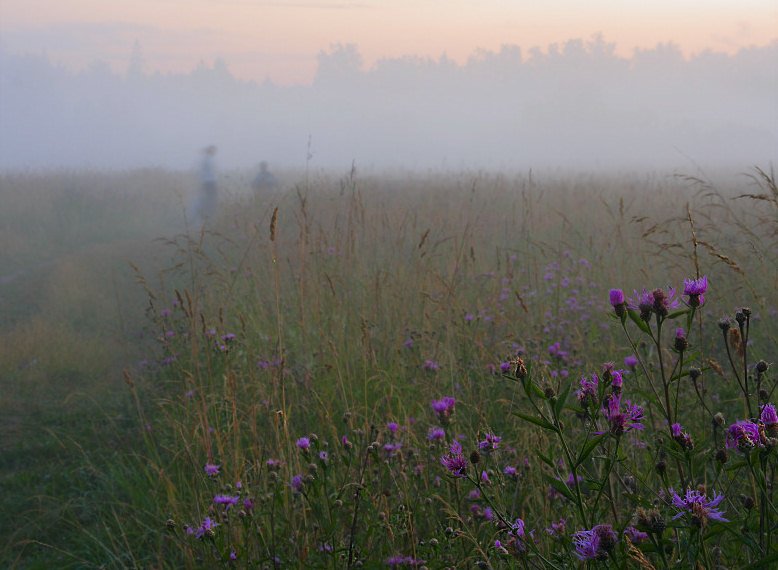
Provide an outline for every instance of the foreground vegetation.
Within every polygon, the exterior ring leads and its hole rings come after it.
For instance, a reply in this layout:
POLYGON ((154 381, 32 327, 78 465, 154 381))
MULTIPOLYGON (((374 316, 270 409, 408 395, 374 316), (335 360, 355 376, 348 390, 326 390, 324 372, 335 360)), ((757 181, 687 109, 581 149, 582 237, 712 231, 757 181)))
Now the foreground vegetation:
POLYGON ((3 521, 3 560, 24 567, 213 567, 219 564, 258 567, 463 567, 474 566, 575 567, 587 563, 619 567, 768 567, 776 561, 774 482, 773 361, 776 347, 778 199, 772 175, 756 170, 752 176, 714 183, 679 177, 441 175, 420 177, 294 177, 282 195, 251 198, 234 191, 215 222, 200 230, 183 217, 185 178, 161 172, 99 175, 2 177, 3 203, 17 204, 3 224, 16 245, 4 253, 7 268, 3 355, 5 512, 23 514, 3 521), (51 286, 30 297, 34 279, 51 286))

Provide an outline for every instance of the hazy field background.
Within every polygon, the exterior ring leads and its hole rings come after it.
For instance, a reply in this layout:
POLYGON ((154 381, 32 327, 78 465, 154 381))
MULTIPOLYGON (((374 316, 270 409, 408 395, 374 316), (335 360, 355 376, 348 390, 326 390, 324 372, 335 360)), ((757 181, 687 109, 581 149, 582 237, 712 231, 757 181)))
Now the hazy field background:
MULTIPOLYGON (((274 399, 278 386, 254 362, 274 360, 281 350, 288 360, 288 413, 297 430, 336 430, 337 418, 348 411, 364 424, 420 412, 438 394, 458 390, 482 407, 475 415, 507 430, 516 422, 491 417, 488 400, 508 396, 482 379, 486 364, 506 357, 517 344, 539 353, 559 339, 574 349, 581 368, 624 357, 629 351, 607 320, 607 289, 617 286, 629 290, 675 283, 699 271, 712 281, 704 318, 712 320, 744 303, 752 306, 760 333, 753 350, 774 353, 778 336, 778 199, 768 174, 751 169, 744 173, 591 174, 566 172, 383 174, 284 171, 282 189, 274 195, 251 196, 245 171, 226 174, 218 220, 201 232, 184 214, 196 187, 189 173, 165 171, 10 173, 0 175, 0 408, 2 565, 29 568, 76 567, 174 567, 196 561, 165 537, 165 520, 182 517, 194 493, 186 457, 201 471, 203 446, 215 445, 237 465, 257 450, 194 430, 185 437, 187 421, 176 410, 188 390, 221 394, 221 382, 235 383, 230 394, 248 407, 236 421, 266 437, 274 433, 262 398, 274 399), (163 308, 176 312, 180 334, 212 326, 240 337, 241 359, 219 373, 212 361, 164 366, 164 359, 189 346, 167 338, 163 308), (441 367, 435 375, 418 374, 423 360, 432 359, 441 367), (403 351, 409 338, 418 352, 403 351), (271 242, 271 216, 278 212, 271 242)), ((716 335, 700 340, 702 354, 721 358, 716 335)))

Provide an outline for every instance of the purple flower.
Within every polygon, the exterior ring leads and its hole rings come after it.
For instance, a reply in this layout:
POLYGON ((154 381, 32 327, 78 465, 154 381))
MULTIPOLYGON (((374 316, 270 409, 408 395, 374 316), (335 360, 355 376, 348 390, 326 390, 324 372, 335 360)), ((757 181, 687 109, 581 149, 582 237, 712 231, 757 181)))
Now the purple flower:
POLYGON ((692 307, 698 307, 704 304, 704 294, 707 290, 707 276, 704 276, 698 279, 684 279, 684 289, 683 294, 689 296, 688 304, 692 307))
POLYGON ((613 393, 605 399, 606 406, 601 409, 610 424, 610 433, 617 436, 633 429, 641 430, 645 428, 642 423, 644 413, 642 407, 633 404, 629 401, 626 402, 624 411, 621 410, 621 395, 613 393))
POLYGON ((402 444, 397 442, 388 443, 384 444, 383 449, 386 454, 387 458, 395 457, 400 451, 402 447, 402 444))
POLYGON ((233 333, 228 333, 224 335, 221 338, 223 342, 228 343, 232 342, 237 338, 235 334, 233 333))
POLYGON ((414 342, 413 338, 408 337, 404 342, 403 345, 406 349, 410 349, 413 348, 414 342))
POLYGON ((510 372, 512 368, 512 365, 510 361, 502 361, 499 366, 501 373, 506 374, 510 372))
POLYGON ((519 475, 518 474, 516 467, 508 465, 504 467, 503 472, 504 475, 510 478, 515 478, 519 475))
POLYGON ((625 296, 623 290, 619 289, 611 289, 609 295, 610 299, 610 303, 616 310, 619 306, 623 307, 625 303, 625 296))
POLYGON ((502 438, 499 436, 490 433, 486 433, 483 440, 478 443, 479 449, 483 452, 489 453, 497 449, 502 438))
POLYGON ((415 567, 423 565, 426 561, 425 560, 417 559, 411 556, 399 556, 393 556, 385 560, 385 564, 392 569, 403 567, 415 567))
POLYGON ((292 488, 293 492, 297 494, 302 493, 303 487, 304 485, 303 476, 298 474, 291 479, 290 486, 292 488))
POLYGON ((226 506, 228 510, 232 506, 236 505, 239 501, 239 496, 233 496, 220 494, 215 496, 213 500, 214 504, 226 506))
POLYGON ((270 471, 276 471, 280 469, 282 465, 282 461, 281 461, 277 459, 271 458, 266 461, 266 465, 270 471))
POLYGON ((304 451, 308 451, 310 448, 311 442, 310 444, 310 439, 307 437, 301 437, 296 441, 296 445, 300 450, 304 451))
POLYGON ((635 355, 630 355, 624 358, 624 365, 628 368, 634 371, 635 370, 637 366, 639 361, 635 355))
POLYGON ((387 428, 392 434, 396 434, 396 433, 399 429, 399 424, 396 422, 392 421, 387 423, 387 428))
POLYGON ((218 523, 214 522, 210 517, 206 517, 203 521, 198 529, 194 532, 195 538, 201 539, 205 537, 209 538, 213 537, 214 533, 214 529, 218 526, 218 523))
POLYGON ((649 537, 647 533, 640 531, 633 526, 628 526, 624 531, 624 535, 626 535, 633 544, 639 544, 649 539, 649 537))
POLYGON ((671 424, 671 433, 674 440, 685 450, 689 451, 694 448, 694 444, 692 439, 690 435, 682 430, 681 424, 677 423, 671 424))
POLYGON ((431 404, 433 411, 437 414, 441 421, 445 423, 448 419, 453 414, 456 402, 455 398, 447 396, 439 400, 434 400, 431 404))
POLYGON ((608 554, 615 546, 618 541, 618 536, 609 524, 596 525, 592 530, 584 530, 576 532, 572 537, 576 550, 576 556, 581 560, 607 560, 608 554))
POLYGON ((764 442, 761 436, 759 425, 747 420, 742 420, 731 425, 728 429, 726 439, 726 444, 728 448, 736 448, 742 452, 746 452, 756 447, 764 447, 764 442))
POLYGON ((434 372, 438 371, 440 367, 438 363, 434 360, 428 359, 423 363, 422 368, 425 370, 430 372, 434 372))
POLYGON ((216 465, 208 463, 204 466, 204 472, 210 477, 214 477, 218 475, 219 475, 220 467, 219 465, 216 465))
POLYGON ((467 461, 462 452, 462 447, 460 443, 456 441, 451 444, 449 453, 440 459, 442 465, 455 477, 465 477, 467 473, 467 461))
POLYGON ((349 441, 346 435, 341 436, 341 444, 345 450, 350 450, 353 446, 352 442, 349 441))
POLYGON ((564 535, 566 530, 566 524, 567 520, 564 518, 560 518, 559 521, 551 523, 551 526, 545 529, 546 533, 553 537, 560 537, 564 535))
POLYGON ((760 416, 760 421, 768 428, 777 424, 778 424, 778 414, 774 405, 770 403, 762 405, 760 416))
POLYGON ((318 455, 320 461, 326 465, 328 463, 329 459, 329 455, 327 451, 320 451, 318 455))
POLYGON ((620 392, 622 388, 623 384, 623 378, 621 372, 617 370, 613 370, 611 374, 611 387, 614 392, 620 392))
POLYGON ((714 495, 714 499, 708 500, 706 496, 697 490, 687 489, 684 497, 679 496, 673 489, 670 489, 672 502, 673 506, 677 508, 679 512, 672 520, 676 520, 686 514, 690 514, 693 524, 704 528, 709 520, 714 520, 722 522, 730 522, 723 517, 723 513, 716 508, 724 499, 724 495, 714 495))
POLYGON ((235 550, 233 549, 232 548, 229 555, 229 559, 232 561, 238 560, 237 559, 237 554, 235 550))
POLYGON ((445 430, 440 427, 431 427, 428 432, 427 439, 430 441, 442 441, 445 437, 445 430))
POLYGON ((597 401, 597 390, 599 382, 599 378, 596 374, 592 374, 590 380, 583 376, 580 381, 580 387, 576 394, 577 394, 577 398, 580 404, 585 408, 597 401))

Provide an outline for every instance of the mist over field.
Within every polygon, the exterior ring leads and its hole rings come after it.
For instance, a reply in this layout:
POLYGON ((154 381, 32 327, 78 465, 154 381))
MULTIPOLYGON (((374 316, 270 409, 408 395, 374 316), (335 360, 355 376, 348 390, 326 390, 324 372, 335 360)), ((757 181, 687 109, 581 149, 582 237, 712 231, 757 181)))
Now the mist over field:
POLYGON ((261 159, 282 167, 349 168, 353 161, 358 167, 424 169, 564 167, 600 169, 717 166, 734 170, 774 160, 778 153, 778 42, 741 50, 733 55, 705 52, 686 58, 673 43, 635 51, 629 59, 617 55, 614 46, 598 36, 537 49, 506 45, 498 51, 477 51, 462 66, 444 56, 432 59, 411 56, 379 60, 372 68, 364 65, 357 45, 336 45, 319 54, 317 75, 310 86, 280 86, 268 81, 260 84, 236 78, 225 60, 201 62, 188 73, 164 74, 153 71, 154 62, 146 59, 141 46, 128 47, 127 68, 121 73, 98 61, 83 71, 65 68, 41 56, 0 50, 0 168, 7 170, 58 168, 120 169, 156 166, 183 170, 192 167, 202 146, 218 144, 220 168, 254 167, 261 159))

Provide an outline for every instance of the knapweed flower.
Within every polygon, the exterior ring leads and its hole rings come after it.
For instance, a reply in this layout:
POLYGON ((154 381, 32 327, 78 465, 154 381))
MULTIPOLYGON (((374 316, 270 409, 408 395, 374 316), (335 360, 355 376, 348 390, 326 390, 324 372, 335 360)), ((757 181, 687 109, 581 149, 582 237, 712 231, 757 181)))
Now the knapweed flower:
POLYGON ((445 437, 445 430, 440 427, 431 427, 428 432, 427 439, 430 441, 442 441, 445 437))
POLYGON ((772 438, 778 437, 778 414, 774 405, 770 403, 762 405, 760 416, 760 420, 764 425, 767 432, 772 438))
POLYGON ((621 317, 625 315, 626 304, 625 297, 623 290, 619 289, 611 289, 609 295, 610 299, 610 303, 614 309, 617 316, 621 317))
POLYGON ((688 433, 683 431, 681 426, 678 422, 671 425, 671 433, 674 440, 686 451, 690 451, 694 448, 694 444, 692 438, 688 433))
POLYGON ((645 532, 641 531, 637 529, 633 526, 629 526, 624 530, 623 534, 628 537, 630 541, 634 544, 639 544, 649 539, 649 535, 645 532))
POLYGON ((290 486, 294 493, 298 494, 302 492, 304 484, 303 476, 298 474, 291 479, 290 486))
POLYGON ((327 451, 320 451, 318 455, 320 461, 326 465, 329 461, 329 455, 327 451))
POLYGON ((266 465, 269 470, 272 471, 277 471, 282 467, 283 463, 283 462, 277 459, 271 458, 266 461, 266 465))
POLYGON ((239 501, 240 497, 238 496, 233 496, 220 494, 215 496, 213 500, 214 504, 226 506, 228 510, 232 506, 236 505, 239 501))
POLYGON ((402 447, 402 444, 398 442, 392 442, 384 444, 383 449, 385 453, 387 458, 392 458, 399 454, 402 447))
POLYGON ((505 476, 513 479, 518 477, 518 472, 515 466, 508 465, 504 467, 503 472, 505 476))
POLYGON ((728 429, 726 439, 726 444, 728 448, 735 448, 744 453, 756 447, 764 447, 764 442, 759 425, 747 420, 742 420, 731 425, 728 429))
POLYGON ((394 569, 404 567, 417 567, 423 565, 426 561, 421 559, 417 559, 411 556, 401 556, 393 556, 385 560, 385 564, 390 567, 388 568, 394 569))
POLYGON ((599 381, 597 374, 592 374, 590 379, 583 376, 580 381, 580 387, 576 393, 579 403, 585 408, 593 404, 597 401, 597 393, 599 381))
POLYGON ((425 360, 422 366, 423 369, 430 372, 434 372, 438 371, 440 367, 437 361, 430 359, 426 359, 428 360, 425 360))
POLYGON ((309 438, 307 437, 302 437, 298 439, 297 438, 296 445, 300 450, 304 451, 308 451, 310 448, 311 443, 309 438))
POLYGON ((566 526, 567 520, 564 518, 560 518, 559 521, 551 523, 550 527, 546 528, 545 530, 547 534, 553 537, 560 537, 564 535, 566 531, 566 526))
POLYGON ((698 279, 684 279, 684 289, 683 294, 689 296, 688 305, 691 307, 695 308, 704 304, 704 294, 707 290, 708 283, 707 282, 707 276, 704 276, 698 279))
POLYGON ((451 444, 449 453, 440 459, 442 465, 446 468, 449 473, 455 477, 465 477, 467 473, 467 461, 462 452, 462 447, 460 443, 455 441, 451 444))
POLYGON ((437 400, 432 401, 431 406, 433 410, 438 416, 442 423, 446 423, 452 414, 453 414, 456 402, 455 398, 447 396, 437 400))
POLYGON ((387 428, 391 434, 396 434, 399 429, 399 424, 396 422, 392 421, 387 423, 387 428))
POLYGON ((641 430, 644 429, 642 422, 644 414, 643 408, 628 401, 626 403, 623 413, 621 409, 621 395, 614 393, 607 397, 602 411, 609 423, 610 427, 610 433, 617 436, 633 429, 641 430))
POLYGON ((624 358, 624 365, 628 368, 634 372, 639 362, 636 356, 634 355, 628 355, 628 356, 624 358))
POLYGON ((206 517, 203 521, 198 529, 194 531, 195 537, 199 539, 208 538, 212 538, 214 535, 214 531, 218 524, 219 523, 214 522, 210 517, 206 517))
POLYGON ((498 449, 501 437, 490 433, 486 433, 483 440, 478 443, 479 450, 482 452, 488 453, 498 449))
POLYGON ((614 393, 620 393, 622 389, 623 383, 623 377, 620 371, 616 370, 611 372, 611 388, 614 393))
POLYGON ((676 351, 681 352, 685 351, 688 347, 688 341, 686 337, 686 333, 682 327, 676 328, 674 343, 674 347, 676 351))
POLYGON ((687 514, 690 515, 693 524, 697 526, 703 527, 707 525, 708 520, 713 520, 723 522, 730 522, 723 517, 723 513, 716 508, 724 499, 724 495, 715 495, 713 499, 708 500, 706 496, 698 490, 688 489, 683 497, 679 496, 673 489, 670 489, 672 502, 673 506, 680 511, 672 520, 676 520, 687 514))
POLYGON ((353 448, 353 445, 346 435, 341 436, 341 445, 342 445, 344 449, 349 450, 353 448))
POLYGON ((218 465, 207 463, 204 467, 204 473, 210 477, 214 477, 218 475, 219 475, 220 470, 220 466, 218 465))
POLYGON ((576 555, 579 559, 584 561, 591 560, 606 560, 610 551, 614 548, 618 541, 618 536, 609 523, 594 526, 591 530, 584 530, 576 532, 573 536, 572 539, 576 549, 576 555))

